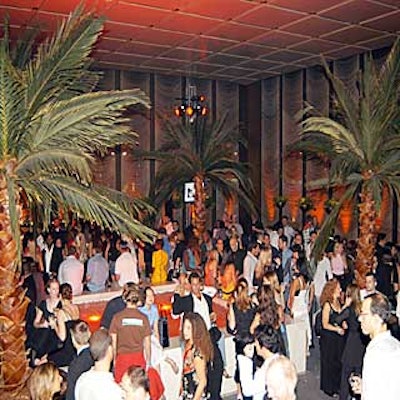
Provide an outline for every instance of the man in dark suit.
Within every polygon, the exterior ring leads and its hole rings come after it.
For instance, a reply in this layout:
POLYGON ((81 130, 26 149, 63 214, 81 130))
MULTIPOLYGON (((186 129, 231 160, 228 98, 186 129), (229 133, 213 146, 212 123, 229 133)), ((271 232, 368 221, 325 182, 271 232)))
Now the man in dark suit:
POLYGON ((90 332, 88 324, 84 321, 78 319, 71 328, 71 335, 73 344, 77 352, 77 356, 72 361, 68 369, 67 382, 68 383, 66 395, 66 400, 75 400, 75 386, 77 381, 81 374, 89 370, 94 364, 94 362, 90 352, 89 345, 90 332))
POLYGON ((216 316, 212 309, 212 298, 206 294, 201 293, 201 278, 197 272, 193 272, 189 277, 190 289, 190 294, 185 294, 185 288, 181 285, 179 285, 174 295, 173 304, 173 314, 177 315, 188 312, 195 312, 201 315, 205 323, 208 330, 211 328, 211 323, 215 321, 216 316))

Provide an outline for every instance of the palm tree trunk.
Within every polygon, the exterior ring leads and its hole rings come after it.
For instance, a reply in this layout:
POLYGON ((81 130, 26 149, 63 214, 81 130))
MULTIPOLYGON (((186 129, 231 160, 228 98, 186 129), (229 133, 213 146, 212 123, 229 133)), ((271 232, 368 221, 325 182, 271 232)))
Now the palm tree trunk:
MULTIPOLYGON (((26 337, 24 328, 26 311, 29 301, 25 296, 24 290, 18 285, 17 256, 17 243, 12 233, 10 216, 9 211, 9 200, 5 172, 0 172, 0 388, 1 392, 6 391, 18 391, 25 382, 28 372, 28 363, 26 355, 25 344, 26 337)), ((7 170, 2 166, 0 164, 0 171, 7 170)))
POLYGON ((204 188, 204 180, 203 175, 199 174, 194 177, 195 189, 195 201, 194 203, 195 207, 194 214, 195 212, 194 225, 196 231, 195 233, 197 237, 201 237, 202 233, 205 231, 206 221, 206 210, 205 206, 206 194, 204 188))
POLYGON ((359 235, 357 247, 356 266, 356 280, 359 287, 365 287, 365 275, 373 268, 376 240, 377 235, 376 228, 376 220, 377 214, 372 192, 363 185, 360 196, 359 213, 359 235))

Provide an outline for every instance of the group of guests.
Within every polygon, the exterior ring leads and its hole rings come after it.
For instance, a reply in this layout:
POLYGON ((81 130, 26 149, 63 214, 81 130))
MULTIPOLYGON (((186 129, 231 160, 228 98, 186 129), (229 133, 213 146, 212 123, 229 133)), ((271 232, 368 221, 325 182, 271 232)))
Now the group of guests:
MULTIPOLYGON (((173 314, 182 317, 183 364, 182 399, 220 398, 222 379, 225 374, 224 334, 216 327, 216 316, 212 309, 212 299, 201 291, 202 285, 214 287, 228 304, 227 331, 234 336, 237 362, 235 375, 238 397, 260 399, 266 396, 266 375, 277 359, 290 370, 291 363, 283 357, 290 355, 285 326, 289 318, 304 324, 306 332, 306 352, 315 345, 318 335, 321 354, 321 389, 329 395, 346 399, 351 392, 350 378, 362 372, 365 350, 370 332, 361 328, 363 318, 361 300, 375 294, 385 296, 390 311, 395 309, 399 280, 397 246, 385 241, 385 235, 379 235, 374 270, 367 275, 365 291, 360 292, 354 283, 355 245, 338 236, 333 237, 319 261, 313 258, 312 251, 318 232, 317 221, 309 217, 301 230, 295 230, 284 215, 274 228, 264 229, 258 220, 253 221, 250 232, 246 232, 234 217, 227 223, 219 221, 199 239, 190 228, 182 230, 177 222, 164 217, 158 230, 159 236, 153 245, 146 245, 87 224, 78 225, 65 229, 56 219, 49 234, 41 234, 34 240, 28 233, 24 239, 23 284, 32 300, 27 315, 27 347, 30 351, 31 365, 38 368, 51 362, 65 370, 77 355, 73 328, 79 319, 79 310, 72 302, 73 295, 81 294, 84 288, 94 292, 102 290, 108 285, 115 284, 123 288, 123 294, 107 304, 101 323, 111 340, 114 381, 121 382, 127 369, 133 365, 143 371, 150 386, 149 395, 152 399, 162 395, 163 387, 159 374, 159 360, 166 361, 175 372, 175 362, 163 356, 158 329, 158 314, 152 289, 138 289, 138 282, 157 284, 177 278, 179 283, 173 297, 173 314), (312 330, 317 309, 322 309, 314 325, 321 325, 317 332, 312 330), (39 265, 31 260, 39 251, 39 265)), ((387 316, 381 324, 396 327, 387 316)), ((268 396, 273 392, 273 379, 268 386, 268 396)), ((292 399, 295 383, 292 395, 290 389, 283 398, 292 399)), ((354 387, 353 394, 360 390, 354 387)))
MULTIPOLYGON (((26 345, 31 357, 31 365, 34 369, 28 384, 32 399, 43 400, 51 399, 53 394, 61 391, 63 398, 80 400, 91 399, 161 399, 164 391, 164 387, 159 374, 159 363, 161 362, 162 348, 158 339, 158 312, 154 302, 154 293, 150 287, 142 289, 135 283, 127 283, 124 287, 122 295, 111 302, 112 315, 107 310, 102 322, 102 328, 92 334, 87 323, 80 319, 79 308, 72 303, 72 291, 69 284, 60 285, 56 278, 50 278, 46 285, 48 296, 36 307, 31 308, 30 324, 26 323, 27 340, 26 345), (113 373, 109 372, 113 363, 113 373)), ((167 360, 175 371, 177 366, 171 360, 167 360)))

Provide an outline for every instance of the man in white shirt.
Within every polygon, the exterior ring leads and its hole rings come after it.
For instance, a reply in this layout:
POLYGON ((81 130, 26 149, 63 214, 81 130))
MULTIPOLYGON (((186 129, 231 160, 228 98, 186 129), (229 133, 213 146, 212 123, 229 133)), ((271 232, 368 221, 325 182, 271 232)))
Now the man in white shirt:
POLYGON ((68 250, 68 256, 60 265, 58 275, 59 284, 68 283, 71 285, 73 292, 73 296, 82 294, 83 288, 83 284, 84 266, 76 257, 76 248, 72 245, 68 250))
POLYGON ((249 243, 248 251, 243 263, 243 277, 247 280, 249 288, 249 293, 251 293, 253 289, 253 283, 255 267, 256 267, 258 260, 258 258, 257 258, 260 253, 260 247, 258 243, 251 243, 250 245, 249 243))
POLYGON ((317 266, 313 281, 314 281, 315 295, 319 306, 319 300, 322 293, 324 287, 327 281, 333 278, 332 270, 330 261, 325 252, 322 258, 317 264, 317 266))
POLYGON ((102 255, 102 250, 99 244, 95 248, 95 255, 89 259, 87 269, 86 280, 88 289, 92 292, 97 292, 101 291, 105 289, 105 284, 109 274, 109 266, 107 261, 102 255))
POLYGON ((125 283, 130 282, 139 283, 139 278, 137 266, 137 258, 132 255, 130 250, 129 245, 125 240, 120 242, 121 255, 117 258, 115 266, 115 278, 121 288, 125 283))
POLYGON ((293 239, 296 233, 293 227, 289 224, 289 220, 287 216, 282 216, 281 221, 282 226, 284 231, 284 235, 288 238, 288 243, 290 247, 293 239))
POLYGON ((189 294, 185 293, 184 287, 180 285, 177 292, 174 294, 173 305, 173 314, 178 315, 188 312, 195 312, 201 315, 205 323, 208 330, 211 328, 211 323, 215 321, 216 316, 212 309, 212 298, 206 294, 201 293, 201 279, 197 272, 193 272, 189 278, 190 288, 191 290, 189 294))
POLYGON ((272 327, 265 325, 260 325, 254 330, 255 348, 259 357, 260 357, 264 360, 262 366, 255 371, 253 379, 251 383, 252 389, 252 400, 262 400, 265 398, 266 390, 266 372, 271 362, 283 352, 283 350, 278 332, 272 327))
POLYGON ((392 336, 387 326, 387 322, 391 316, 389 303, 386 297, 379 293, 375 293, 366 298, 363 302, 359 319, 363 333, 370 336, 371 340, 366 349, 363 362, 362 379, 358 377, 353 377, 351 386, 354 392, 361 395, 362 400, 377 400, 381 399, 390 400, 398 400, 400 395, 400 342, 392 336))
POLYGON ((377 284, 375 274, 372 272, 367 272, 366 277, 365 288, 360 290, 361 301, 362 300, 371 295, 376 293, 376 286, 377 284))
POLYGON ((112 340, 107 330, 102 328, 93 333, 89 341, 90 347, 90 351, 94 361, 94 367, 80 376, 76 384, 75 391, 75 400, 119 400, 123 399, 123 393, 121 388, 115 381, 110 369, 114 354, 113 353, 112 340))

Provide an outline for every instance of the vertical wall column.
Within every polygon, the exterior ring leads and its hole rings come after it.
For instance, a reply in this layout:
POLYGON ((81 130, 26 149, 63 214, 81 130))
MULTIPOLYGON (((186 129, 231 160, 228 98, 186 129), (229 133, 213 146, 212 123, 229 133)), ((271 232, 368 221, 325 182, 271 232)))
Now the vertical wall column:
POLYGON ((297 71, 283 76, 282 98, 283 104, 283 133, 282 135, 284 147, 283 158, 283 177, 282 181, 283 185, 283 193, 288 199, 285 209, 285 211, 290 219, 299 221, 299 206, 298 202, 302 195, 303 185, 302 179, 303 173, 302 169, 303 165, 301 155, 289 157, 286 151, 286 146, 292 143, 298 139, 299 130, 300 112, 303 108, 303 82, 302 71, 297 71))
POLYGON ((262 126, 261 131, 261 194, 261 216, 263 221, 270 225, 274 223, 278 216, 277 209, 275 205, 275 197, 279 195, 281 182, 280 176, 281 172, 281 109, 280 105, 281 91, 281 79, 279 77, 262 80, 261 105, 261 112, 262 116, 261 121, 262 126))
MULTIPOLYGON (((329 172, 328 165, 319 160, 308 160, 306 171, 306 195, 312 199, 314 207, 313 213, 321 224, 325 216, 325 211, 324 204, 328 197, 328 188, 324 189, 325 182, 328 182, 329 172)), ((324 70, 321 66, 317 66, 307 69, 305 84, 305 90, 306 100, 315 110, 314 112, 318 115, 329 116, 329 83, 324 70)))
MULTIPOLYGON (((235 83, 223 81, 217 81, 216 86, 216 119, 219 120, 224 117, 225 114, 228 113, 228 117, 226 125, 224 129, 239 129, 238 125, 239 119, 239 85, 235 83)), ((221 194, 217 189, 216 202, 216 214, 218 219, 222 218, 225 208, 225 202, 221 194)))
MULTIPOLYGON (((151 110, 141 106, 137 106, 133 111, 129 111, 129 116, 131 116, 130 125, 133 132, 137 132, 138 136, 136 142, 135 149, 122 149, 121 160, 121 181, 122 191, 134 196, 147 196, 150 188, 150 162, 133 158, 132 150, 138 149, 146 151, 150 150, 150 120, 151 110)), ((150 74, 146 73, 127 71, 121 71, 121 88, 122 90, 139 88, 150 98, 150 74)))
MULTIPOLYGON (((109 153, 101 157, 96 158, 94 163, 93 170, 93 177, 95 182, 110 188, 115 189, 116 185, 115 157, 115 152, 113 149, 109 149, 109 153)), ((101 79, 98 84, 97 90, 115 90, 116 70, 105 70, 101 79)))
MULTIPOLYGON (((345 83, 347 90, 354 92, 355 96, 358 94, 357 82, 360 65, 359 62, 359 56, 352 56, 344 59, 333 61, 333 73, 345 83)), ((339 215, 337 227, 340 231, 340 232, 346 236, 357 236, 357 213, 354 212, 356 205, 354 202, 348 202, 343 205, 339 215)), ((337 199, 343 195, 345 188, 338 188, 333 191, 333 197, 337 199)), ((334 113, 334 109, 330 112, 334 113)))

